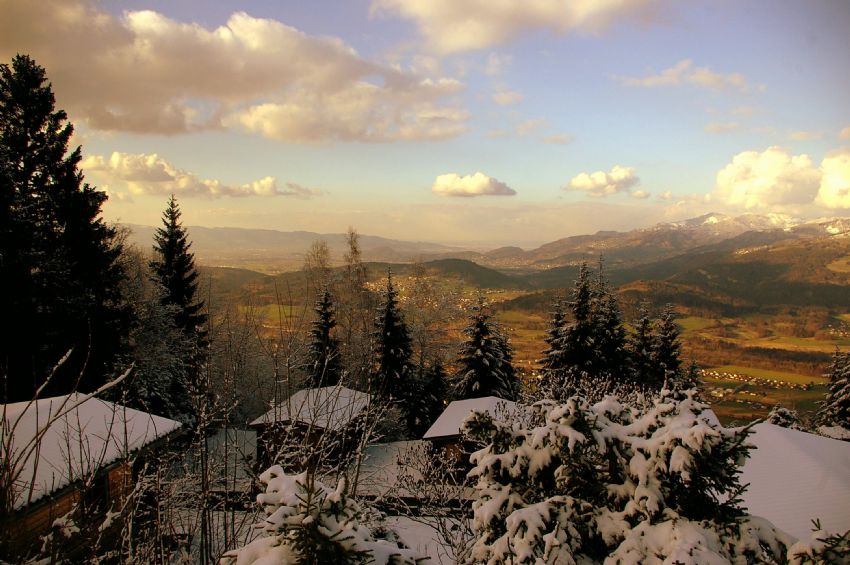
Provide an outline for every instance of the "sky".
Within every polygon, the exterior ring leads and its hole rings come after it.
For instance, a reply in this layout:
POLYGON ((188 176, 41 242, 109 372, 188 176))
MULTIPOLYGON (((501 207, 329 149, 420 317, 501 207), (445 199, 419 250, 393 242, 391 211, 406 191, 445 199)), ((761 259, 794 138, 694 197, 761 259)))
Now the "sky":
POLYGON ((46 69, 58 102, 75 126, 74 143, 82 145, 85 179, 110 195, 102 210, 107 220, 156 226, 170 194, 177 195, 185 224, 339 233, 352 226, 361 233, 402 239, 462 243, 530 245, 600 230, 625 230, 709 213, 775 213, 801 218, 848 216, 850 201, 850 4, 845 0, 377 0, 314 1, 120 0, 0 0, 0 61, 8 64, 16 53, 28 54, 46 69))

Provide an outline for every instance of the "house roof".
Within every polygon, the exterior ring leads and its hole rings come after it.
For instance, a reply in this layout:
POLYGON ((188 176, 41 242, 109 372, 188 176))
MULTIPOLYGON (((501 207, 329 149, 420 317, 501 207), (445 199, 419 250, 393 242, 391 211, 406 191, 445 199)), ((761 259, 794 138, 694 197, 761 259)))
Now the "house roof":
POLYGON ((4 405, 2 409, 4 420, 0 436, 0 455, 7 456, 17 471, 14 507, 21 508, 86 476, 180 427, 179 422, 80 394, 61 396, 4 405))
POLYGON ((850 443, 765 423, 755 426, 749 441, 756 446, 742 469, 741 484, 750 484, 743 496, 743 504, 751 514, 764 517, 786 532, 799 538, 809 538, 813 527, 811 519, 820 519, 822 529, 834 533, 842 533, 850 530, 850 443))
POLYGON ((340 430, 369 406, 370 395, 342 386, 330 386, 318 388, 304 389, 295 393, 286 400, 273 405, 270 410, 250 423, 251 427, 271 424, 277 422, 299 422, 323 429, 334 431, 340 430))
POLYGON ((519 405, 515 402, 492 396, 455 401, 449 404, 443 412, 425 433, 422 439, 433 439, 459 436, 462 424, 472 411, 485 412, 496 418, 501 418, 517 412, 519 405))

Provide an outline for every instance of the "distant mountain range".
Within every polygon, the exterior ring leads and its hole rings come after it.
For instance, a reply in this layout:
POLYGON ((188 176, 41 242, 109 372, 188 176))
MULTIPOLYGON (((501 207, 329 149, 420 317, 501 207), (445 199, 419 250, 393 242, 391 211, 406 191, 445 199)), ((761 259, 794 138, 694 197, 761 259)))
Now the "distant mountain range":
MULTIPOLYGON (((513 247, 501 247, 484 253, 435 243, 403 241, 367 235, 359 236, 365 261, 392 263, 426 262, 447 259, 465 260, 510 274, 529 275, 528 284, 535 286, 558 272, 558 268, 575 266, 585 261, 595 262, 601 255, 612 272, 653 264, 713 246, 714 252, 733 252, 786 242, 850 234, 850 218, 834 218, 803 222, 786 216, 749 214, 736 217, 714 213, 683 221, 666 223, 626 232, 605 231, 560 239, 530 250, 513 247)), ((322 234, 302 231, 288 232, 269 230, 188 226, 188 230, 198 262, 208 266, 227 266, 245 268, 269 273, 299 269, 311 244, 318 240, 326 240, 333 258, 339 262, 346 250, 346 234, 322 234)), ((130 242, 146 248, 151 246, 155 227, 131 225, 130 242)))

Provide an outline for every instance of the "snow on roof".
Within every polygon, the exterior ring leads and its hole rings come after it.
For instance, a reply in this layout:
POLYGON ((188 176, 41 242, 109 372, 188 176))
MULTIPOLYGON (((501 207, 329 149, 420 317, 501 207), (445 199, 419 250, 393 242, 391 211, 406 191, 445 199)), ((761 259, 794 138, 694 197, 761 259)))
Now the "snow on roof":
POLYGON ((276 404, 267 412, 250 423, 251 426, 265 425, 277 422, 300 422, 324 429, 335 431, 342 429, 361 412, 368 407, 370 400, 370 395, 341 386, 330 386, 318 388, 304 389, 295 393, 286 400, 276 404))
POLYGON ((86 476, 180 427, 179 422, 122 406, 80 394, 67 395, 5 405, 2 409, 5 421, 0 434, 0 451, 4 458, 8 453, 14 467, 21 470, 16 479, 15 508, 23 507, 86 476))
POLYGON ((503 418, 518 411, 517 403, 494 396, 452 401, 425 434, 422 439, 432 439, 457 436, 461 434, 460 429, 462 424, 472 411, 485 412, 496 418, 503 418))
POLYGON ((824 437, 763 422, 754 427, 754 432, 748 440, 758 448, 752 451, 742 470, 741 483, 750 485, 743 495, 743 504, 751 514, 764 517, 786 532, 801 539, 807 539, 813 530, 811 519, 820 518, 822 530, 842 534, 850 529, 850 443, 824 437))

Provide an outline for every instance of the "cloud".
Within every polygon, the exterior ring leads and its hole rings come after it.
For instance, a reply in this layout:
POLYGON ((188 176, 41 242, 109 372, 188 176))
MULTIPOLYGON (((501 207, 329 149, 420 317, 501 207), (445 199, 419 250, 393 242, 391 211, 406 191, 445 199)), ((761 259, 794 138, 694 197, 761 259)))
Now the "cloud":
POLYGON ((651 193, 647 191, 643 190, 635 190, 631 192, 630 191, 630 195, 634 198, 639 199, 648 199, 651 195, 651 193))
POLYGON ((820 132, 806 131, 793 131, 788 134, 788 139, 795 141, 805 141, 821 139, 824 135, 820 132))
POLYGON ((491 76, 499 75, 508 67, 512 64, 512 55, 506 54, 490 53, 482 69, 481 69, 484 74, 491 76))
POLYGON ((734 131, 740 128, 740 124, 736 122, 711 122, 705 125, 705 131, 711 133, 726 133, 734 131))
POLYGON ((85 158, 80 167, 87 173, 91 173, 109 183, 120 182, 125 184, 131 195, 164 195, 174 194, 184 197, 203 197, 207 198, 260 196, 269 197, 284 196, 300 198, 311 198, 322 193, 290 182, 281 187, 275 178, 270 176, 242 185, 226 185, 217 180, 202 179, 192 173, 176 167, 156 154, 133 154, 113 152, 108 158, 96 155, 85 158))
POLYGON ((572 136, 567 134, 552 134, 543 138, 544 143, 559 145, 566 145, 571 143, 576 139, 572 136))
MULTIPOLYGON (((610 172, 599 171, 592 173, 582 173, 574 177, 565 189, 570 190, 584 191, 590 196, 602 198, 619 193, 631 193, 633 188, 640 182, 635 173, 634 168, 615 165, 610 172)), ((640 193, 639 199, 643 197, 644 191, 634 191, 640 193)))
POLYGON ((839 137, 843 139, 850 139, 850 126, 849 126, 842 129, 839 134, 839 137))
POLYGON ((474 175, 460 176, 454 173, 439 175, 432 186, 432 192, 446 196, 470 197, 487 195, 504 196, 513 196, 517 192, 506 184, 477 171, 474 175))
POLYGON ((782 148, 773 146, 762 152, 754 151, 747 151, 739 153, 733 157, 732 162, 717 173, 715 193, 726 204, 751 209, 762 209, 780 206, 811 203, 817 195, 821 178, 821 171, 814 166, 808 155, 790 155, 782 148))
POLYGON ((821 164, 822 177, 817 196, 817 203, 831 209, 850 209, 850 149, 844 148, 828 154, 823 160, 821 164))
POLYGON ((523 99, 523 95, 518 92, 507 90, 503 90, 496 92, 492 95, 492 99, 496 104, 504 106, 514 104, 519 102, 523 99))
POLYGON ((480 49, 506 43, 523 33, 541 29, 561 34, 574 30, 593 33, 602 31, 616 20, 625 17, 637 17, 645 20, 652 17, 657 2, 653 0, 577 0, 567 2, 563 0, 536 0, 532 2, 521 2, 473 0, 373 0, 370 10, 370 14, 392 14, 414 21, 431 48, 442 53, 448 53, 480 49))
MULTIPOLYGON (((738 73, 720 74, 706 67, 695 67, 690 59, 685 59, 659 73, 640 78, 622 77, 616 77, 621 83, 627 86, 649 88, 672 86, 687 84, 714 90, 734 90, 745 93, 750 92, 754 89, 742 74, 738 73)), ((756 90, 762 90, 763 86, 757 86, 756 90)))
POLYGON ((4 16, 0 22, 0 57, 8 61, 16 52, 27 52, 48 69, 57 97, 73 119, 84 120, 91 129, 143 133, 174 134, 221 128, 240 128, 286 142, 429 140, 459 135, 465 131, 468 118, 456 96, 464 86, 456 80, 425 75, 366 59, 337 37, 312 36, 274 19, 256 18, 242 12, 232 14, 224 25, 214 28, 195 23, 182 23, 150 10, 125 12, 120 17, 106 13, 94 0, 45 0, 38 2, 4 2, 4 16))
POLYGON ((516 126, 516 133, 520 136, 525 136, 540 129, 548 126, 548 122, 546 120, 539 118, 531 118, 533 119, 528 119, 521 122, 516 126))

